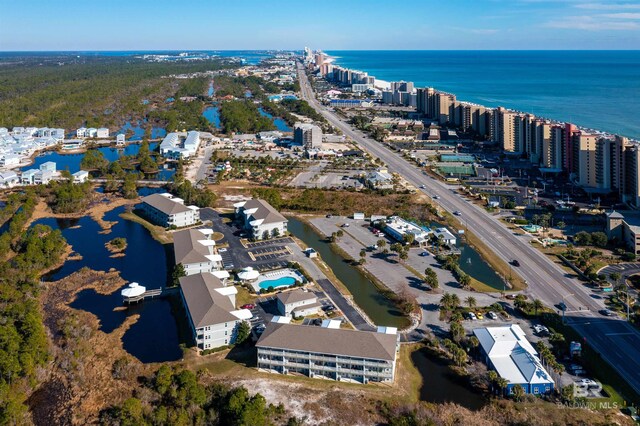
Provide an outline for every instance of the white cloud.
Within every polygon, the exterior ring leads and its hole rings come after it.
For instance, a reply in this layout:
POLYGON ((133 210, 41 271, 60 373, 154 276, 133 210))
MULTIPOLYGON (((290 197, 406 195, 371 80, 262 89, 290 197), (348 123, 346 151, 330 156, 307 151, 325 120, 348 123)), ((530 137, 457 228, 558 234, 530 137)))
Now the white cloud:
POLYGON ((628 13, 614 13, 599 15, 605 18, 616 19, 636 20, 640 20, 640 13, 630 13, 626 12, 628 13))
POLYGON ((579 16, 569 16, 547 22, 545 26, 553 28, 564 29, 573 29, 593 31, 613 30, 616 31, 629 31, 640 30, 640 23, 632 19, 625 18, 619 19, 607 18, 606 15, 596 15, 592 16, 586 15, 581 15, 579 16))
POLYGON ((640 9, 640 4, 636 3, 582 3, 580 4, 576 4, 574 7, 582 9, 597 10, 619 10, 640 9))

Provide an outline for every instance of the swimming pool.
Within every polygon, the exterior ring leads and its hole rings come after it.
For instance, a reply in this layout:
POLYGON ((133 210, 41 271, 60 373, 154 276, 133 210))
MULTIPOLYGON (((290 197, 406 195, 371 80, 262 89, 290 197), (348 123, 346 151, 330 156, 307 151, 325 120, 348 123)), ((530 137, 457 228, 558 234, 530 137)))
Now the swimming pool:
POLYGON ((297 281, 296 279, 290 276, 283 276, 276 279, 260 281, 259 286, 260 289, 265 290, 269 288, 269 287, 273 287, 274 289, 279 287, 290 286, 296 283, 297 281))

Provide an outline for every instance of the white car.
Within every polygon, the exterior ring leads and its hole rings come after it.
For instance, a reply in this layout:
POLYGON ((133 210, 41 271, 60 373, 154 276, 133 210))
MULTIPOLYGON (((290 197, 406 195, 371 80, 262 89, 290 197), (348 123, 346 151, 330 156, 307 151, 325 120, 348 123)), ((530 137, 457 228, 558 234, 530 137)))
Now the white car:
POLYGON ((493 320, 497 319, 498 318, 496 313, 492 311, 490 311, 485 315, 489 318, 493 320))
POLYGON ((596 388, 600 386, 597 382, 591 379, 584 378, 575 382, 575 385, 579 387, 596 388))
POLYGON ((468 319, 474 321, 472 320, 477 320, 477 319, 476 315, 472 312, 469 312, 468 315, 468 319))
POLYGON ((227 248, 220 248, 219 250, 218 248, 218 253, 223 253, 227 251, 227 248))
POLYGON ((441 197, 437 195, 435 195, 434 194, 433 199, 438 199, 441 197))

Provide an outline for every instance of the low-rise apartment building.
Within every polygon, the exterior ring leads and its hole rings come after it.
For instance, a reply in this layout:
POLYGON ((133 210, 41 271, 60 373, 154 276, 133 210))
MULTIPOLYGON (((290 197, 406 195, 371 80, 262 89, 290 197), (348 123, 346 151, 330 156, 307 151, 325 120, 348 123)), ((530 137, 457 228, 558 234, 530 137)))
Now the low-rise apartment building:
POLYGON ((287 219, 265 201, 260 199, 253 199, 234 204, 236 216, 242 221, 243 228, 247 231, 250 237, 256 240, 266 239, 285 235, 287 231, 287 219))
POLYGON ((239 324, 244 320, 249 320, 253 316, 248 309, 235 309, 237 289, 233 286, 226 286, 216 277, 209 273, 200 273, 179 278, 181 297, 185 306, 191 330, 197 347, 203 350, 210 349, 235 343, 239 324))
POLYGON ((282 374, 296 373, 306 375, 310 377, 363 383, 376 382, 393 382, 394 378, 398 345, 398 337, 394 328, 379 328, 378 332, 360 331, 328 327, 308 326, 272 322, 267 325, 265 330, 256 344, 259 369, 282 374))
POLYGON ((183 200, 166 193, 161 194, 152 194, 142 199, 142 209, 149 220, 160 226, 167 227, 174 226, 178 228, 195 225, 200 221, 199 208, 195 206, 185 206, 183 200))
POLYGON ((313 292, 305 291, 300 289, 284 292, 277 295, 277 307, 280 314, 286 316, 300 317, 317 314, 321 306, 318 302, 317 297, 313 292))
POLYGON ((222 280, 230 275, 225 271, 222 271, 223 265, 222 258, 217 252, 215 247, 216 243, 211 237, 214 232, 210 229, 189 229, 173 233, 175 263, 183 265, 185 273, 187 276, 205 272, 214 274, 222 280))

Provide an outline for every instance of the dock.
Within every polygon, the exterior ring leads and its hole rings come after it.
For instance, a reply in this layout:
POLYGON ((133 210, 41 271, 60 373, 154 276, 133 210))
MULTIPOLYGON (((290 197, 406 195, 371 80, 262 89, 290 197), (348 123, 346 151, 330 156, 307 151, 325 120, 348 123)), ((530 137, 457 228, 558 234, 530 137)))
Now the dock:
POLYGON ((133 296, 123 296, 123 302, 126 304, 136 303, 148 298, 152 298, 162 296, 164 290, 160 288, 158 289, 148 290, 141 294, 133 296))

